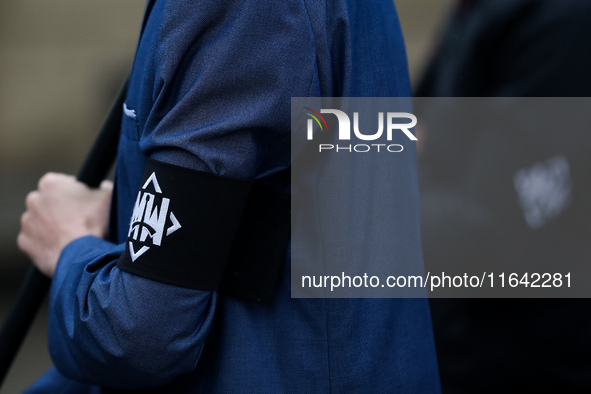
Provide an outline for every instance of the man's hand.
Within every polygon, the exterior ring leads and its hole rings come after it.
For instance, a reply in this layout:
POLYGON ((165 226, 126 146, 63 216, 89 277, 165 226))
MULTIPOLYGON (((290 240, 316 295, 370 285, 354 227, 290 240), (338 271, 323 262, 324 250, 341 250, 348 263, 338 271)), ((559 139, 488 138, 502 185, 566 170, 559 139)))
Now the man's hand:
POLYGON ((104 181, 98 189, 91 189, 79 182, 72 176, 54 173, 47 173, 40 180, 38 184, 38 190, 31 192, 27 195, 26 202, 27 211, 21 216, 21 230, 17 239, 18 248, 28 255, 41 272, 48 276, 52 277, 62 250, 66 245, 75 239, 88 235, 92 235, 103 238, 107 230, 110 202, 113 186, 111 181, 104 181))

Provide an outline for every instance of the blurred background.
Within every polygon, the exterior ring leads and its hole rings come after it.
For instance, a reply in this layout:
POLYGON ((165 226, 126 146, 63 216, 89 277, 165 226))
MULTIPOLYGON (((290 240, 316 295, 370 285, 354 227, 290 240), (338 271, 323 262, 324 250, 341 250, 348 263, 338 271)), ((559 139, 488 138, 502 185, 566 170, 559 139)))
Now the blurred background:
MULTIPOLYGON (((86 2, 67 0, 53 1, 8 0, 0 2, 0 322, 4 320, 17 288, 30 263, 17 249, 15 241, 26 194, 35 188, 38 178, 48 170, 76 173, 99 128, 115 94, 131 65, 145 2, 141 0, 86 2)), ((37 318, 26 342, 2 388, 2 393, 20 393, 51 365, 46 340, 46 306, 37 318)))
MULTIPOLYGON (((51 1, 5 0, 0 3, 0 322, 4 320, 15 293, 29 265, 28 261, 18 250, 15 243, 26 194, 35 188, 38 178, 48 170, 75 174, 98 131, 116 93, 131 65, 145 4, 144 0, 85 2, 70 0, 51 1)), ((448 11, 450 0, 394 0, 399 12, 407 47, 412 83, 417 81, 428 56, 432 51, 437 32, 448 11)), ((1 394, 18 393, 29 385, 51 365, 46 344, 46 305, 39 315, 2 389, 1 394)))

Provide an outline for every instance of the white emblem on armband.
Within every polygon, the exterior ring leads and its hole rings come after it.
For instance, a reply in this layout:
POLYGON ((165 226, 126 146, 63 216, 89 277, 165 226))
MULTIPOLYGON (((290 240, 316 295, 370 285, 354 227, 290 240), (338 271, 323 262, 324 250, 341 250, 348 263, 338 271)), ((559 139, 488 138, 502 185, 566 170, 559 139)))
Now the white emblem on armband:
POLYGON ((153 246, 161 246, 163 238, 173 233, 182 227, 180 223, 171 210, 169 215, 170 199, 162 196, 162 192, 154 171, 144 184, 138 194, 134 207, 130 223, 130 227, 128 235, 130 253, 132 262, 145 253, 153 246), (171 225, 165 229, 168 222, 171 225))

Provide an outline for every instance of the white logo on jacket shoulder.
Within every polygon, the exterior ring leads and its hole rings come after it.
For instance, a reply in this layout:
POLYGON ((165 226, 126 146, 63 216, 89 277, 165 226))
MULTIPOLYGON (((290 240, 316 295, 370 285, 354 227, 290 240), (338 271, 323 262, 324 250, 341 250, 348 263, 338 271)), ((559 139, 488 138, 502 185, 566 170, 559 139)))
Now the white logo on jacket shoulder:
POLYGON ((131 118, 133 119, 137 119, 137 116, 135 110, 131 109, 128 108, 125 102, 123 105, 123 111, 126 116, 131 118))
POLYGON ((170 199, 162 196, 162 191, 158 182, 155 171, 153 172, 144 184, 138 194, 131 219, 128 236, 129 242, 129 248, 132 262, 149 250, 151 246, 160 246, 162 242, 163 237, 168 236, 182 227, 180 223, 172 211, 168 214, 170 203, 170 199), (170 219, 171 225, 165 230, 167 219, 170 219), (149 192, 151 186, 155 193, 149 192), (148 240, 151 241, 149 246, 148 240))

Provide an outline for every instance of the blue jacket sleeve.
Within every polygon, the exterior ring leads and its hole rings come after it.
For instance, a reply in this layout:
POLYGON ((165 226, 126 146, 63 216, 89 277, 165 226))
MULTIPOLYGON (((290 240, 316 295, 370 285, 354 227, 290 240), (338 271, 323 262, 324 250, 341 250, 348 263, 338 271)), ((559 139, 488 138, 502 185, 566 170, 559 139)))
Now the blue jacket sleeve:
MULTIPOLYGON (((317 77, 316 48, 305 6, 300 2, 206 1, 196 7, 193 2, 155 1, 137 50, 126 101, 128 108, 134 110, 133 118, 124 117, 121 142, 127 149, 118 157, 117 210, 119 235, 127 234, 129 221, 141 179, 141 162, 147 157, 193 169, 238 179, 253 179, 267 176, 289 166, 290 98, 321 94, 317 77)), ((50 297, 49 348, 56 367, 64 375, 75 380, 108 387, 131 388, 162 385, 195 368, 214 316, 217 294, 171 286, 127 273, 116 267, 116 262, 125 247, 91 237, 85 237, 74 241, 64 249, 56 271, 50 297)))
POLYGON ((168 285, 132 275, 118 269, 115 264, 124 247, 88 235, 74 241, 64 249, 55 273, 50 294, 49 339, 49 349, 58 370, 66 376, 79 381, 108 387, 131 388, 161 385, 182 374, 193 370, 198 360, 213 317, 217 293, 187 289, 168 285))

